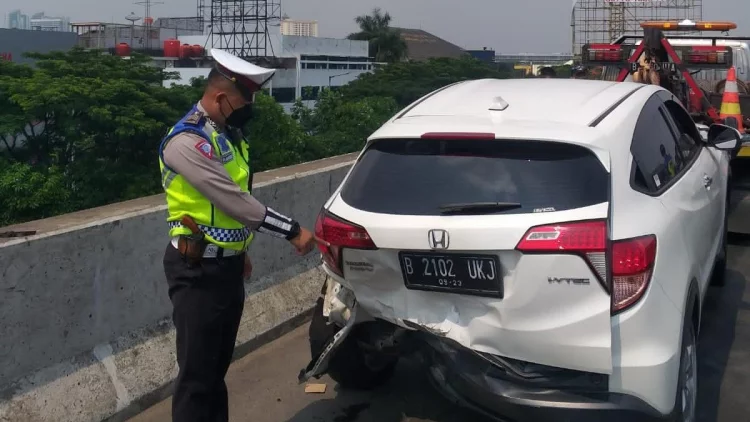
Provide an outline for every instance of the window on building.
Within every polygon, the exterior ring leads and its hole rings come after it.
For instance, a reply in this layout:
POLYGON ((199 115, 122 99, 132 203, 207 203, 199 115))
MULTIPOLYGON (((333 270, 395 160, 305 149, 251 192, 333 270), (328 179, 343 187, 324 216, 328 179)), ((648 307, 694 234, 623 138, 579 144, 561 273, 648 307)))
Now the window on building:
POLYGON ((302 67, 306 69, 327 69, 329 66, 325 63, 302 63, 302 67))
POLYGON ((272 95, 275 100, 279 103, 290 103, 295 101, 295 88, 274 88, 272 91, 272 95))

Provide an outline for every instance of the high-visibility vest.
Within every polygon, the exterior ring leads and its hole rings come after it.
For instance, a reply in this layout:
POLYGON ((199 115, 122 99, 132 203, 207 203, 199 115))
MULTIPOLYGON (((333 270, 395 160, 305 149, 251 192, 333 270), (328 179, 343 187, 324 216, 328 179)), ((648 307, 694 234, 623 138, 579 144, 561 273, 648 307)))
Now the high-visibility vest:
MULTIPOLYGON (((224 135, 215 130, 208 134, 205 129, 207 122, 206 115, 195 107, 170 129, 159 145, 159 162, 163 187, 166 194, 168 212, 167 219, 170 237, 191 234, 191 230, 181 224, 181 219, 186 215, 192 217, 209 242, 223 248, 241 251, 246 250, 254 238, 252 231, 214 206, 214 204, 198 191, 179 174, 164 163, 163 151, 168 141, 179 133, 188 132, 199 135, 213 147, 213 152, 222 162, 230 177, 240 188, 243 192, 251 192, 250 171, 247 142, 243 139, 237 147, 224 135)), ((204 145, 204 152, 208 154, 208 147, 204 145)), ((200 143, 196 143, 196 148, 201 148, 200 143)))

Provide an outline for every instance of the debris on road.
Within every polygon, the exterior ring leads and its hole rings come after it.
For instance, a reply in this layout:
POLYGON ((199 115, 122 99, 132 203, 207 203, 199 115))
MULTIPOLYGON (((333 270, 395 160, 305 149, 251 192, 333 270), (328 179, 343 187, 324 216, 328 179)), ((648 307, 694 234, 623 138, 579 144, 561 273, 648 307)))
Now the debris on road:
POLYGON ((321 394, 325 393, 328 385, 324 384, 317 383, 315 384, 307 384, 305 387, 305 393, 321 394))

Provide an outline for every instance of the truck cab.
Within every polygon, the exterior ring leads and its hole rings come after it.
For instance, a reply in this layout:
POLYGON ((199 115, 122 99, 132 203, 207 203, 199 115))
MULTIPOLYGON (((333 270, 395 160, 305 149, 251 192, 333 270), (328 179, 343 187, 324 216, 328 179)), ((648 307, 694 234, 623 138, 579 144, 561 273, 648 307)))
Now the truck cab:
POLYGON ((750 75, 750 37, 727 36, 727 31, 736 28, 736 24, 729 22, 694 22, 686 20, 681 22, 673 21, 648 21, 641 23, 644 35, 624 35, 609 44, 586 44, 582 51, 582 62, 587 65, 603 66, 602 79, 624 82, 634 80, 634 75, 643 76, 643 68, 651 75, 656 71, 658 83, 678 97, 697 123, 708 125, 715 123, 723 123, 720 114, 727 71, 734 66, 736 72, 740 106, 743 116, 743 129, 750 129, 750 90, 746 84, 750 75), (664 35, 672 31, 704 31, 697 35, 664 35), (710 31, 722 32, 714 36, 710 31))

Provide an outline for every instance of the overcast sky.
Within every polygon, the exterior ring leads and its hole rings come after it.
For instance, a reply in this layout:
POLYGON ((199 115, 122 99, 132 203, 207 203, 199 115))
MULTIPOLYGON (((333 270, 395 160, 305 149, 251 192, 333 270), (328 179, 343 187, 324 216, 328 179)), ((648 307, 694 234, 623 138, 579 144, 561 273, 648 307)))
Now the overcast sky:
MULTIPOLYGON (((319 24, 319 35, 325 37, 343 37, 357 29, 352 18, 368 12, 377 5, 392 15, 394 26, 423 29, 462 47, 474 49, 488 47, 504 53, 530 52, 543 53, 569 52, 571 47, 570 18, 573 0, 306 0, 281 0, 283 11, 292 18, 317 20, 319 24)), ((85 21, 126 22, 123 18, 131 12, 143 17, 143 6, 133 4, 134 0, 0 0, 0 22, 5 23, 7 12, 19 8, 28 15, 41 11, 50 16, 62 15, 70 17, 72 21, 85 21)), ((737 13, 748 8, 749 0, 703 0, 703 19, 733 20, 740 25, 736 35, 750 35, 750 12, 737 13)), ((195 16, 197 0, 158 0, 164 3, 152 6, 152 17, 195 16)), ((663 0, 663 4, 676 2, 681 3, 688 0, 663 0)))

